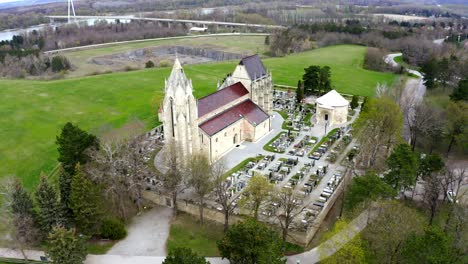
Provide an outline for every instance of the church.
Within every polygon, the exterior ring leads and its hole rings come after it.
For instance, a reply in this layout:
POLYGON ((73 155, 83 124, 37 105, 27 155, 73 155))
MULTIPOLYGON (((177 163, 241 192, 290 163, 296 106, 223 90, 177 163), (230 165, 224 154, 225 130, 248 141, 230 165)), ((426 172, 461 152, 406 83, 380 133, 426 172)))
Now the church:
POLYGON ((197 100, 193 95, 192 81, 188 79, 178 58, 176 58, 169 78, 165 82, 165 98, 159 110, 159 120, 163 123, 165 146, 177 145, 178 157, 186 156, 196 153, 206 154, 211 163, 219 159, 230 150, 244 141, 255 142, 271 131, 271 118, 273 103, 273 86, 271 72, 267 71, 258 55, 253 55, 242 59, 231 74, 227 77, 222 84, 218 84, 217 91, 197 100))

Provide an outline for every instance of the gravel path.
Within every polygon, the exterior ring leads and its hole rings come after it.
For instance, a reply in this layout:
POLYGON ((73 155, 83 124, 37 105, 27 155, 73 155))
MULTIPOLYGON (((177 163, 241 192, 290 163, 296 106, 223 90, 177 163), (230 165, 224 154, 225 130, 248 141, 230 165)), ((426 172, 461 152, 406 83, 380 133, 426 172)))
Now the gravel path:
POLYGON ((172 209, 164 207, 157 207, 141 215, 134 218, 128 228, 128 234, 126 238, 116 244, 109 250, 107 254, 112 255, 135 256, 166 256, 166 241, 169 235, 170 223, 172 216, 172 209))

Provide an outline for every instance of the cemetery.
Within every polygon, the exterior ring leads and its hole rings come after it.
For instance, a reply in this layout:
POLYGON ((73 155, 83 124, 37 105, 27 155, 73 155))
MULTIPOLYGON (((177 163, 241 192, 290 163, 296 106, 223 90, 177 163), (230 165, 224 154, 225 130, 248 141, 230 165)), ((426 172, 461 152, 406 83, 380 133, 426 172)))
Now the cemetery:
MULTIPOLYGON (((294 201, 297 212, 296 216, 289 227, 290 233, 289 241, 301 245, 306 245, 314 235, 326 215, 341 192, 341 184, 346 176, 348 163, 346 157, 350 151, 357 151, 352 135, 351 122, 345 122, 338 125, 328 126, 316 121, 315 106, 309 102, 297 103, 294 92, 275 91, 273 104, 274 110, 273 118, 280 118, 282 125, 267 135, 262 146, 257 146, 262 142, 246 143, 248 148, 253 148, 258 151, 254 156, 248 157, 225 173, 225 184, 231 204, 235 207, 231 219, 231 224, 240 221, 243 215, 250 215, 251 212, 246 204, 241 201, 246 197, 245 190, 254 175, 265 177, 274 187, 274 192, 289 190, 293 192, 296 197, 294 201)), ((280 227, 279 222, 284 213, 280 203, 272 199, 260 205, 258 216, 259 220, 280 227)), ((204 204, 205 210, 205 217, 213 221, 222 222, 224 218, 223 209, 218 203, 216 195, 214 191, 208 195, 204 204)), ((198 215, 198 202, 194 200, 189 191, 182 195, 183 202, 177 208, 194 215, 198 215)), ((359 111, 353 111, 350 120, 356 118, 359 111)), ((223 159, 231 159, 230 152, 223 159)), ((244 152, 251 153, 250 149, 244 152)))

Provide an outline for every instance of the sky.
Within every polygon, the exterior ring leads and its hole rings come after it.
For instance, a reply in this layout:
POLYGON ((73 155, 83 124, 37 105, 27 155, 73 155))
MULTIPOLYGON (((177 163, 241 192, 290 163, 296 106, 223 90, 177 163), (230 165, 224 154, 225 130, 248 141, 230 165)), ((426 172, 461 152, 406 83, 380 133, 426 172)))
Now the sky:
POLYGON ((21 1, 23 0, 0 0, 0 3, 12 2, 21 1))

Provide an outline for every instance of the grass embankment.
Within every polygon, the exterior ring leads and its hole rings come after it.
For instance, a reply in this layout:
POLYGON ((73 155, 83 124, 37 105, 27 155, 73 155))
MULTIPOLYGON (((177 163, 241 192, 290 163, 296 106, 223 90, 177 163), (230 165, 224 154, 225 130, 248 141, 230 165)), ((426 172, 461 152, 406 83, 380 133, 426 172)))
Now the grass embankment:
POLYGON ((311 151, 309 154, 310 155, 316 151, 321 145, 329 140, 330 136, 334 135, 334 134, 340 129, 336 128, 332 130, 318 142, 315 146, 311 151))
POLYGON ((219 256, 219 253, 216 242, 223 237, 223 226, 219 224, 211 222, 203 225, 200 224, 196 218, 184 213, 179 213, 176 218, 172 223, 170 228, 169 237, 167 241, 167 251, 169 252, 175 248, 180 247, 186 247, 193 250, 202 256, 210 257, 215 256, 219 256))
POLYGON ((253 157, 248 158, 244 160, 234 167, 225 173, 223 177, 226 178, 230 176, 232 174, 242 169, 250 162, 257 162, 264 158, 264 157, 262 154, 261 156, 253 157))
MULTIPOLYGON (((0 178, 11 176, 21 177, 28 188, 34 187, 38 182, 40 171, 50 173, 56 166, 57 153, 54 141, 56 136, 65 123, 69 121, 99 136, 113 128, 119 127, 134 120, 142 120, 149 129, 157 124, 156 112, 164 96, 164 79, 169 76, 171 68, 159 68, 130 72, 115 73, 72 79, 49 81, 11 80, 0 80, 0 111, 2 115, 0 122, 0 165, 0 178)), ((360 46, 343 45, 318 49, 280 58, 265 59, 264 63, 272 71, 275 83, 282 83, 295 86, 298 79, 302 77, 303 69, 312 64, 330 65, 332 74, 332 83, 339 92, 354 93, 361 95, 373 95, 376 82, 391 83, 395 75, 364 70, 361 68, 366 48, 360 46)), ((197 98, 216 91, 216 82, 228 73, 232 72, 237 62, 218 63, 191 65, 185 67, 186 75, 193 80, 194 93, 197 98)))
POLYGON ((275 148, 269 145, 271 144, 276 140, 282 135, 288 133, 286 132, 280 132, 278 135, 271 139, 268 143, 263 146, 263 149, 270 152, 280 153, 284 153, 286 151, 279 151, 275 148))
MULTIPOLYGON (((166 46, 174 46, 197 47, 219 50, 226 52, 242 54, 252 54, 257 53, 262 54, 267 50, 268 46, 264 45, 265 36, 250 36, 239 35, 235 36, 205 36, 194 38, 190 38, 166 40, 157 40, 108 46, 97 48, 65 52, 64 54, 77 69, 66 76, 69 77, 76 77, 116 70, 122 70, 126 66, 142 68, 145 62, 141 63, 137 63, 131 60, 120 60, 121 63, 116 63, 110 65, 90 63, 94 58, 133 51, 141 49, 148 49, 166 46)), ((224 75, 218 77, 221 79, 224 75)))

